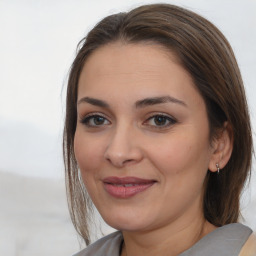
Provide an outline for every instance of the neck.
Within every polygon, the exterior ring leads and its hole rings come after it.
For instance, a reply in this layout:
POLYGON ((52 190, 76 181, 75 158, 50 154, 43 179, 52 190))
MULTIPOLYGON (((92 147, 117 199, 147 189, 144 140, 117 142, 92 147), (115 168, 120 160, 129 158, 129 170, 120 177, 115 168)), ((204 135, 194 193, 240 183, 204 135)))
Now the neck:
POLYGON ((188 218, 186 223, 184 220, 177 220, 169 225, 149 231, 137 232, 123 231, 124 241, 123 248, 121 256, 127 256, 134 255, 132 256, 145 255, 149 256, 158 255, 164 255, 175 256, 183 252, 188 249, 192 246, 204 236, 213 231, 216 227, 211 224, 205 220, 202 216, 195 218, 188 218))

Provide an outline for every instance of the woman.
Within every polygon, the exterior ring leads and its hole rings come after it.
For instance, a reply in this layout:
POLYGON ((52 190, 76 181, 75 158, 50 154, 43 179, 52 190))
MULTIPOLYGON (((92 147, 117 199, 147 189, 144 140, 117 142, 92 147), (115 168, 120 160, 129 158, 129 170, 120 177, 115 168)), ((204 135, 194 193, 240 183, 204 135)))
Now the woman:
POLYGON ((89 219, 90 198, 106 222, 119 231, 101 239, 76 255, 111 255, 115 256, 148 255, 255 255, 254 240, 251 229, 238 223, 240 193, 249 174, 251 165, 252 139, 247 105, 241 76, 232 50, 228 42, 217 28, 205 19, 190 11, 172 5, 156 4, 139 7, 127 13, 121 13, 107 17, 94 27, 83 41, 71 68, 68 85, 65 129, 64 134, 64 154, 70 212, 74 225, 87 244, 89 243, 88 218, 89 219))

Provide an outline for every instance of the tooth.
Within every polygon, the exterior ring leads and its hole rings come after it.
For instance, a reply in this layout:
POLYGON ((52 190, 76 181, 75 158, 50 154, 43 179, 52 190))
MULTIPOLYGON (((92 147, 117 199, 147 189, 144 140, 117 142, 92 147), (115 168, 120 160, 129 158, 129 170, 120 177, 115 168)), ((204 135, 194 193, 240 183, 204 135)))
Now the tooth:
POLYGON ((119 187, 128 187, 137 186, 140 184, 113 184, 114 186, 119 187))

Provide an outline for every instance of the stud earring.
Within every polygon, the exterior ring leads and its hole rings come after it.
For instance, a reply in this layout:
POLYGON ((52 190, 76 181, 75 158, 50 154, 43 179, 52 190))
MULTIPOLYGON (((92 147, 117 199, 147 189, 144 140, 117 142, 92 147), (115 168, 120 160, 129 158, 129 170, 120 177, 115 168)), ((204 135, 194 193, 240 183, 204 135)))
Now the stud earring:
POLYGON ((217 162, 216 166, 218 174, 219 174, 220 170, 219 164, 217 162))

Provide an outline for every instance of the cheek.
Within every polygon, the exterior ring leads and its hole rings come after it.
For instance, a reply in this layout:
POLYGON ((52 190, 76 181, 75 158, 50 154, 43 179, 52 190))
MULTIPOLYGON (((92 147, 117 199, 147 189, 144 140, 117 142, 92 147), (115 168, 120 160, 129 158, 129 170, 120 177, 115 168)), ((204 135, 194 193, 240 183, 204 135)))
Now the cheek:
POLYGON ((77 130, 75 134, 74 141, 74 148, 75 156, 81 172, 83 176, 88 173, 95 172, 99 167, 102 157, 103 154, 102 149, 102 143, 98 140, 89 135, 85 136, 82 131, 77 130))
POLYGON ((163 171, 165 175, 172 175, 181 174, 179 175, 185 174, 189 172, 192 174, 200 173, 205 174, 207 170, 209 159, 209 145, 207 137, 203 138, 193 133, 184 132, 184 133, 168 138, 164 140, 155 147, 151 146, 150 157, 154 163, 155 166, 158 166, 158 169, 163 171))

